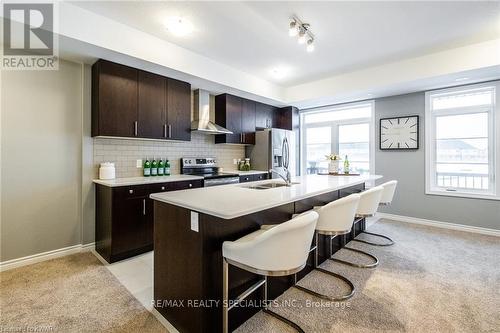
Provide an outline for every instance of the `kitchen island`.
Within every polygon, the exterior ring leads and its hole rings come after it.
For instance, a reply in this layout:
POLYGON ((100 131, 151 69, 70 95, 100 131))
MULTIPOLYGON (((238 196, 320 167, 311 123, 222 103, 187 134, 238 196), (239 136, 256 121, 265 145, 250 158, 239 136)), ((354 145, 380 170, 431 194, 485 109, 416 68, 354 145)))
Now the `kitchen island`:
MULTIPOLYGON (((220 186, 167 193, 157 193, 150 196, 154 201, 154 291, 155 309, 181 332, 218 332, 222 330, 222 243, 227 240, 235 240, 249 233, 259 229, 261 225, 282 223, 288 220, 296 213, 301 213, 319 205, 323 205, 339 198, 364 190, 365 183, 381 178, 381 176, 336 176, 308 175, 293 178, 294 185, 271 188, 266 188, 266 184, 271 183, 283 184, 283 181, 274 179, 258 182, 220 186)), ((229 273, 230 298, 234 298, 258 280, 257 276, 231 265, 229 273)), ((231 311, 229 321, 230 329, 234 329, 259 310, 262 293, 256 292, 247 299, 256 301, 251 306, 236 308, 231 311)), ((274 299, 292 285, 291 277, 274 277, 269 279, 269 298, 274 299)), ((321 262, 326 260, 326 237, 320 237, 318 246, 321 262)), ((298 275, 299 279, 312 270, 312 254, 307 265, 298 275)), ((359 223, 359 228, 363 227, 364 223, 359 223)), ((338 250, 340 244, 334 244, 338 250)))

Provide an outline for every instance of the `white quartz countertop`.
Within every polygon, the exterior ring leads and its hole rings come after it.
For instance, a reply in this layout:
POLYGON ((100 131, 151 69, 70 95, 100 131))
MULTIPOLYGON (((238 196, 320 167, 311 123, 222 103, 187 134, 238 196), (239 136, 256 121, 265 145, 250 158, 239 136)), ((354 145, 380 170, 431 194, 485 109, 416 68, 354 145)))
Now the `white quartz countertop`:
POLYGON ((165 183, 170 182, 183 181, 203 179, 204 178, 199 176, 183 175, 178 175, 162 176, 140 177, 118 178, 110 180, 102 180, 96 179, 92 182, 99 184, 111 187, 138 185, 150 184, 157 183, 165 183))
POLYGON ((251 175, 268 173, 268 171, 252 170, 248 171, 232 170, 224 170, 223 173, 228 173, 237 174, 240 176, 251 175))
POLYGON ((244 183, 185 190, 151 194, 152 199, 225 219, 230 219, 264 210, 307 198, 330 192, 382 178, 382 176, 373 175, 365 176, 339 176, 317 175, 307 175, 292 178, 292 180, 299 183, 286 188, 286 186, 260 190, 247 187, 272 182, 283 182, 276 179, 256 182, 244 183))

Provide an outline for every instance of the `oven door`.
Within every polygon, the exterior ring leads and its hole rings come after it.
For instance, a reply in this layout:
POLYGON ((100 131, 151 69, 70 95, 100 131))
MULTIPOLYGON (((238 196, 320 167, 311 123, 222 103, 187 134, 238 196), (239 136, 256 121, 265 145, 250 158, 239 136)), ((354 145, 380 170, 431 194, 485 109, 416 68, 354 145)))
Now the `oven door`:
POLYGON ((208 187, 222 185, 232 184, 239 183, 239 177, 225 177, 221 178, 213 178, 205 179, 204 182, 204 187, 208 187))

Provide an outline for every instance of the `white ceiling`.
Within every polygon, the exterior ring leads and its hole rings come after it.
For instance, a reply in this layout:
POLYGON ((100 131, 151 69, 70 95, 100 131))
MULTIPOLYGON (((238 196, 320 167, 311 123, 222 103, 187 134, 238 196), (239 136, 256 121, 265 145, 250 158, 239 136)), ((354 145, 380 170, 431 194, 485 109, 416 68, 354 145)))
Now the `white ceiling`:
POLYGON ((500 2, 475 1, 471 2, 290 2, 161 2, 87 1, 72 3, 88 10, 156 36, 224 64, 286 87, 308 82, 346 72, 451 48, 500 37, 500 2), (308 54, 304 46, 297 44, 296 38, 288 37, 289 18, 294 14, 309 24, 316 37, 316 51, 308 54), (196 28, 190 36, 180 38, 170 35, 163 25, 165 18, 174 15, 187 17, 196 28), (277 79, 272 76, 271 70, 277 67, 287 68, 289 72, 285 78, 277 79))

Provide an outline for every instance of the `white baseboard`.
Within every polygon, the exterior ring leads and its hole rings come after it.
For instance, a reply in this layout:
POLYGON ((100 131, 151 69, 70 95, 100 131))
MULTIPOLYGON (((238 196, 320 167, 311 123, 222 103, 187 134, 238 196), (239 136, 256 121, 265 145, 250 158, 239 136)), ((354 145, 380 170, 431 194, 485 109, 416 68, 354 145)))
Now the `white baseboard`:
POLYGON ((480 234, 493 236, 500 237, 500 230, 478 227, 464 225, 432 220, 418 218, 392 214, 382 213, 377 213, 377 218, 384 218, 408 223, 424 225, 447 229, 455 230, 480 234))
POLYGON ((6 261, 0 263, 0 272, 19 267, 44 261, 73 254, 91 250, 95 248, 95 243, 90 243, 88 244, 80 244, 59 249, 36 254, 20 258, 10 260, 6 261))

